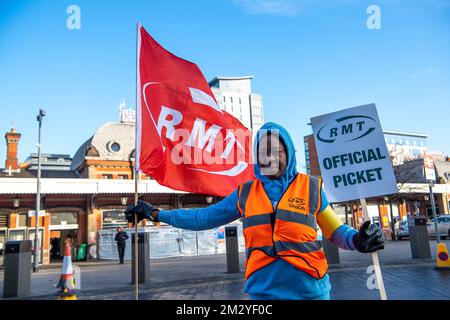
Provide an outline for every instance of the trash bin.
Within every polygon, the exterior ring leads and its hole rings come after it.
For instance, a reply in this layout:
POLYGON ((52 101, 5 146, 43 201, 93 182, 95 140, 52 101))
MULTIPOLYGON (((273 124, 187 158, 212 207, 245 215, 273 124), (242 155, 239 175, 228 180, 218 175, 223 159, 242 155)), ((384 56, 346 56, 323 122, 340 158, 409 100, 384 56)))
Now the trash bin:
POLYGON ((431 259, 431 253, 430 246, 428 238, 428 233, 426 224, 426 220, 424 216, 408 216, 408 225, 411 251, 413 259, 431 259))
MULTIPOLYGON (((137 238, 138 246, 138 264, 137 268, 138 270, 138 283, 144 284, 150 280, 150 257, 149 242, 149 238, 150 232, 138 232, 138 240, 137 238)), ((135 250, 134 245, 135 237, 135 233, 133 233, 131 238, 132 262, 131 266, 132 268, 132 284, 135 284, 135 250)))
POLYGON ((31 281, 31 250, 32 244, 31 240, 23 240, 21 241, 7 241, 6 244, 4 262, 5 268, 4 272, 3 295, 4 298, 15 297, 22 297, 30 295, 31 281))
POLYGON ((237 231, 237 226, 225 226, 226 248, 227 269, 227 273, 240 273, 239 258, 239 251, 237 231))
POLYGON ((86 251, 87 245, 88 244, 84 243, 83 244, 82 243, 78 249, 77 256, 77 261, 86 260, 86 251))

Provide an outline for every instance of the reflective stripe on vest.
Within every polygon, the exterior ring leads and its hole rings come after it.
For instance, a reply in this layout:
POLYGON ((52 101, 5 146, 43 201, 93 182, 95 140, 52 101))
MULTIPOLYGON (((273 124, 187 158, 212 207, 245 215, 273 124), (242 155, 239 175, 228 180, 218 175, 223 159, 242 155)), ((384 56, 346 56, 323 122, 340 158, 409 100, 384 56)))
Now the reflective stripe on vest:
POLYGON ((259 180, 246 182, 239 187, 239 194, 238 207, 243 219, 243 226, 246 248, 246 278, 259 269, 279 258, 283 259, 300 269, 317 278, 322 278, 328 269, 325 256, 317 240, 317 231, 316 214, 321 205, 321 178, 312 177, 302 174, 298 174, 278 203, 275 214, 272 204, 259 180))

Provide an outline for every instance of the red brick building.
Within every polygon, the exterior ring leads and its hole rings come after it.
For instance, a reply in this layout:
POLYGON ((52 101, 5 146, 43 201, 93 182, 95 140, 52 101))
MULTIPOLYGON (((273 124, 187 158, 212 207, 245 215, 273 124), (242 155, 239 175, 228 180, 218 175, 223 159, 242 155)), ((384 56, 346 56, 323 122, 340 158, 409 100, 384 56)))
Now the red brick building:
MULTIPOLYGON (((52 255, 57 254, 65 237, 69 234, 75 239, 76 249, 82 244, 95 245, 98 230, 113 228, 128 225, 123 213, 127 206, 134 202, 134 123, 122 121, 115 123, 105 123, 88 139, 80 146, 72 160, 71 171, 43 170, 41 182, 41 209, 45 211, 45 216, 39 219, 39 225, 41 229, 42 257, 44 264, 50 263, 52 255), (57 248, 53 253, 52 248, 57 248)), ((18 164, 17 153, 20 134, 12 130, 5 135, 8 150, 6 162, 8 168, 0 171, 0 266, 2 262, 4 246, 7 240, 15 240, 34 239, 35 217, 28 217, 28 211, 35 209, 37 184, 36 171, 29 170, 29 164, 18 164)), ((138 188, 140 199, 150 202, 156 206, 166 209, 197 207, 203 207, 215 202, 216 197, 180 192, 162 186, 148 176, 140 175, 138 188)))

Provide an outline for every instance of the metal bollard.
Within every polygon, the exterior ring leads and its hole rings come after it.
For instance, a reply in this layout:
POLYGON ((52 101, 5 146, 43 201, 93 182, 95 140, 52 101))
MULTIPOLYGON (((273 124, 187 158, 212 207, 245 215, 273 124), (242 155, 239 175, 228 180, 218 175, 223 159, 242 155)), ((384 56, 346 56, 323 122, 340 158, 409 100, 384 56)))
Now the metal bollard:
POLYGON ((30 295, 31 281, 31 250, 32 244, 31 240, 24 240, 22 241, 10 241, 6 242, 4 265, 5 267, 4 276, 3 298, 15 297, 22 297, 30 295))
POLYGON ((226 245, 227 265, 227 273, 240 273, 239 258, 239 250, 237 232, 237 226, 225 226, 226 245))
MULTIPOLYGON (((150 269, 149 232, 138 232, 138 283, 143 284, 147 283, 150 279, 150 269)), ((131 246, 130 250, 132 250, 132 261, 131 265, 132 271, 132 284, 135 284, 135 255, 134 244, 135 234, 133 233, 131 238, 131 246)))

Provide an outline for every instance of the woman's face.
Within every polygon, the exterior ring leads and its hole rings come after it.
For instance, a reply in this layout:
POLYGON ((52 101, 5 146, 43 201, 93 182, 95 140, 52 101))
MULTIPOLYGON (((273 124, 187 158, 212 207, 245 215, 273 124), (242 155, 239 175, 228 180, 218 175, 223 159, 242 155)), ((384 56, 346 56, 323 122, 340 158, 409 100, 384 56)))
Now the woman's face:
POLYGON ((269 133, 263 135, 259 141, 258 146, 257 160, 261 170, 261 173, 266 176, 270 179, 278 179, 283 174, 286 169, 287 165, 287 151, 284 145, 280 139, 278 133, 269 133))

